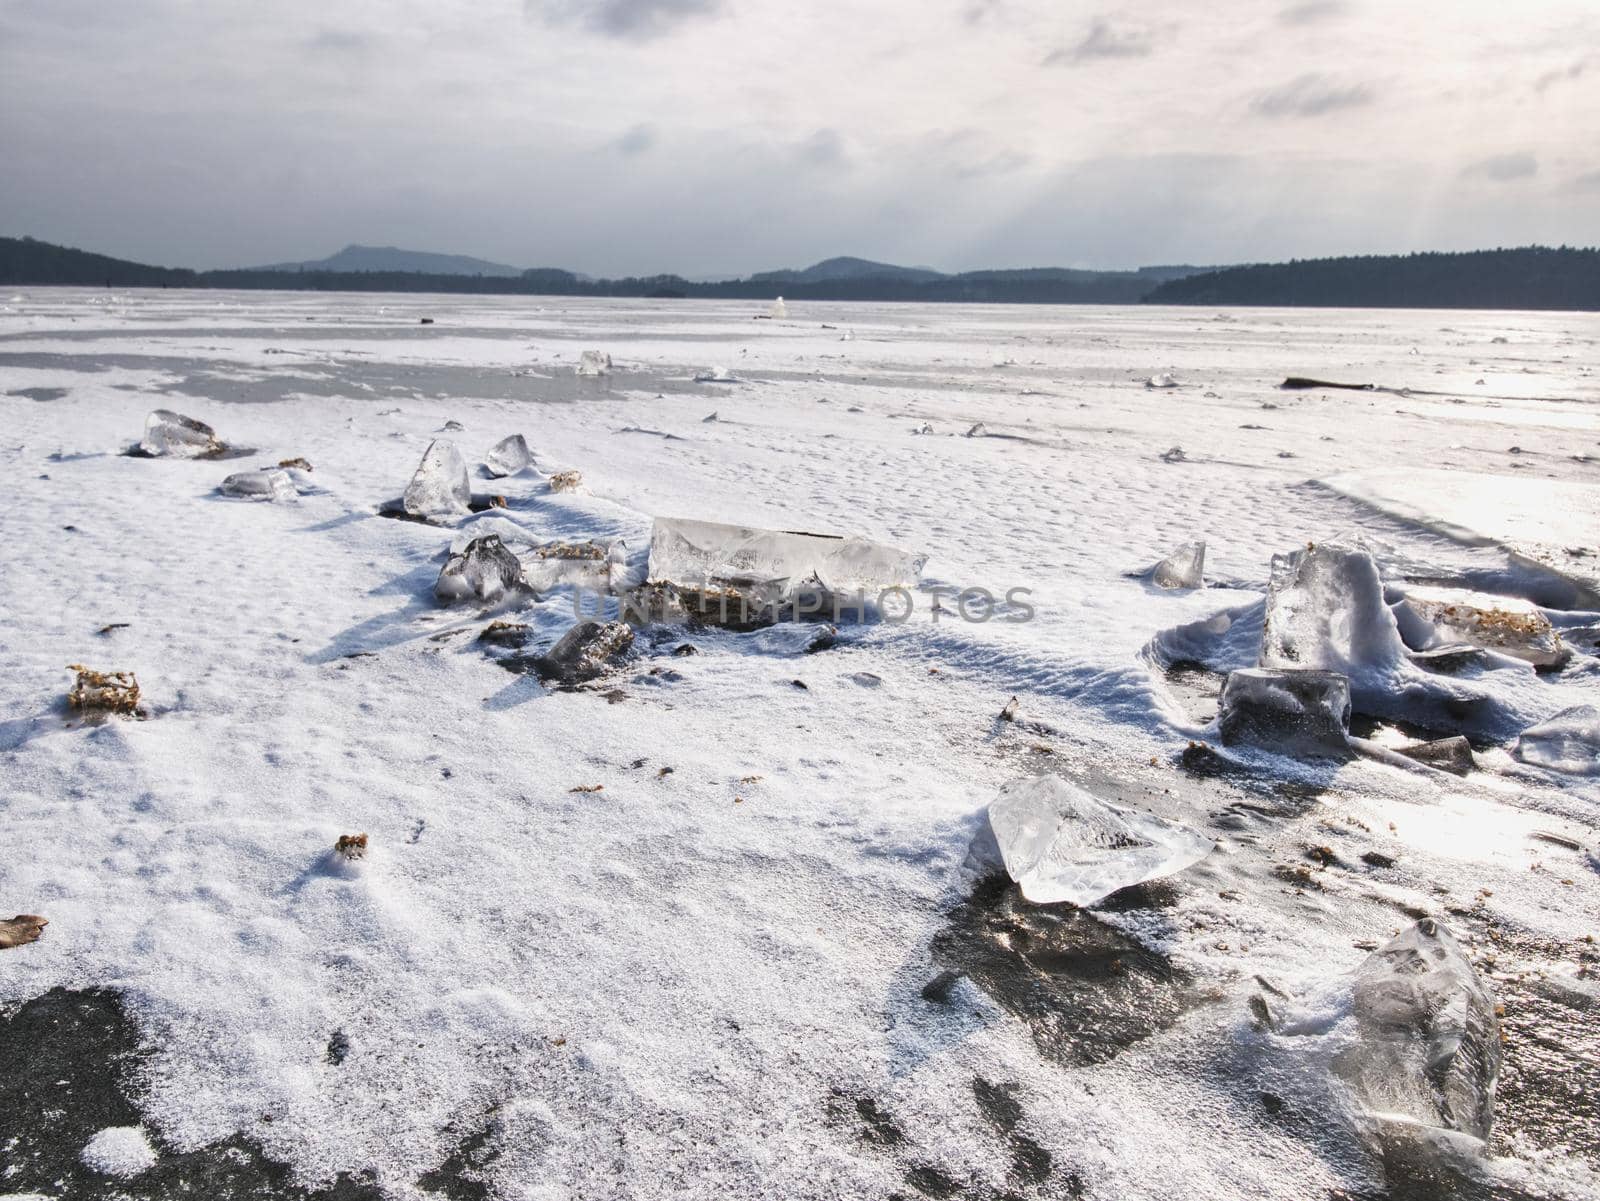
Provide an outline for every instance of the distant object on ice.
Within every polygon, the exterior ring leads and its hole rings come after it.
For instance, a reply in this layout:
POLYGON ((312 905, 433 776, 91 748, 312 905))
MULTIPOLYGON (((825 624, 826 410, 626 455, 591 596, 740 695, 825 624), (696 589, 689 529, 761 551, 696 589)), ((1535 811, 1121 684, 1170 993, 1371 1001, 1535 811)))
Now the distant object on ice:
POLYGON ((580 376, 602 376, 610 373, 612 366, 611 356, 606 352, 594 350, 583 350, 575 372, 580 376))
POLYGON ((1174 446, 1160 455, 1161 460, 1167 463, 1178 463, 1187 461, 1187 456, 1181 446, 1174 446))
POLYGON ((698 383, 718 382, 723 383, 739 382, 727 367, 718 365, 695 374, 694 381, 698 383))
POLYGON ((153 457, 195 458, 220 456, 227 450, 210 425, 169 410, 158 409, 147 415, 144 434, 137 449, 145 455, 153 457))
POLYGON ((470 511, 471 493, 466 463, 454 443, 441 439, 430 442, 404 494, 403 507, 406 513, 427 519, 457 517, 470 511))
POLYGON ((1173 389, 1178 387, 1179 383, 1171 373, 1162 372, 1152 375, 1145 382, 1146 389, 1173 389))
POLYGON ((1019 780, 1005 786, 988 808, 988 816, 1007 869, 1027 900, 1037 903, 1067 902, 1080 906, 1089 906, 1123 888, 1178 872, 1205 858, 1215 847, 1213 841, 1183 825, 1101 801, 1085 790, 1054 775, 1019 780))
POLYGON ((778 296, 770 308, 768 315, 771 319, 778 320, 782 320, 788 318, 788 311, 783 296, 778 296))
POLYGON ((982 422, 978 422, 971 426, 966 432, 965 437, 971 438, 987 436, 988 432, 986 425, 982 422))

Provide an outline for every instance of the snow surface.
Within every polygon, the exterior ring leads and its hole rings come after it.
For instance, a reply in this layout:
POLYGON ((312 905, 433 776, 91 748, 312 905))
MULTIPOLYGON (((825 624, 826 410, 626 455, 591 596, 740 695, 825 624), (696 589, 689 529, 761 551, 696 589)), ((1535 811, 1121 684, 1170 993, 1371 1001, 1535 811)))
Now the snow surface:
MULTIPOLYGON (((0 595, 0 905, 52 919, 41 942, 3 954, 0 1003, 63 986, 119 988, 155 1057, 140 1094, 146 1123, 179 1151, 242 1132, 310 1183, 369 1168, 391 1196, 407 1198, 473 1129, 493 1123, 500 1196, 881 1196, 902 1189, 911 1162, 1002 1192, 1011 1160, 974 1100, 974 1078, 1015 1084, 1027 1132, 1094 1197, 1171 1198, 1309 1195, 1373 1187, 1338 1122, 1264 1125, 1252 1072, 1288 1053, 1250 1040, 1244 998, 1261 972, 1323 1005, 1328 1040, 1349 1028, 1349 974, 1416 911, 1468 903, 1506 929, 1564 943, 1592 932, 1600 875, 1537 833, 1595 845, 1600 783, 1522 765, 1500 743, 1468 779, 1368 759, 1314 766, 1229 748, 1249 762, 1322 789, 1307 811, 1242 838, 1186 798, 1174 757, 1208 729, 1144 651, 1159 635, 1227 613, 1246 667, 1272 555, 1352 532, 1440 575, 1519 580, 1529 568, 1489 543, 1451 540, 1322 485, 1359 471, 1547 481, 1592 506, 1600 431, 1593 316, 1247 310, 1225 323, 1197 310, 805 304, 771 321, 752 303, 32 290, 0 316, 4 585, 0 595), (492 615, 438 607, 431 594, 449 544, 486 518, 538 541, 592 539, 643 555, 655 516, 851 534, 929 556, 917 613, 906 623, 842 628, 836 649, 802 656, 778 635, 679 634, 699 655, 639 658, 603 691, 559 693, 497 667, 473 641, 492 615), (1050 766, 1069 775, 1115 766, 1220 848, 1176 877, 1173 907, 1102 915, 1191 974, 1213 999, 1106 1063, 1069 1069, 1041 1055, 1026 1025, 969 985, 953 1010, 929 1007, 930 943, 976 880, 985 805, 1008 780, 1050 766), (380 518, 445 420, 469 462, 521 433, 545 470, 579 469, 587 490, 556 495, 531 475, 496 482, 512 507, 435 526, 380 518), (184 411, 259 456, 227 463, 125 457, 152 408, 184 411), (68 663, 137 671, 150 718, 86 725, 63 710, 68 663), (1323 890, 1292 890, 1269 875, 1313 839, 1397 858, 1377 883, 1328 873, 1323 890), (243 505, 216 494, 222 477, 295 456, 311 461, 295 505, 243 505), (1132 575, 1203 532, 1208 588, 1169 592, 1132 575), (907 1134, 896 1151, 869 1145, 831 1110, 834 1097, 871 1097, 907 1134), (1278 391, 1287 374, 1426 388, 1448 396, 1278 391), (334 840, 362 830, 373 846, 357 872, 329 866, 334 840), (961 621, 953 598, 976 587, 996 598, 990 621, 961 621), (604 377, 572 370, 594 345, 614 357, 604 377), (706 361, 728 363, 738 382, 694 384, 706 361), (337 1066, 324 1053, 334 1030, 350 1043, 337 1066), (1016 730, 993 716, 1017 694, 1016 730), (65 388, 48 402, 6 394, 65 388)), ((1533 721, 1600 699, 1600 675, 1572 668, 1549 678, 1518 672, 1513 711, 1533 721)), ((1551 1195, 1593 1195, 1594 1172, 1560 1148, 1536 1147, 1513 1165, 1551 1195)), ((509 611, 547 649, 574 621, 560 592, 509 611)), ((1305 1067, 1297 1097, 1321 1097, 1322 1068, 1305 1067)))

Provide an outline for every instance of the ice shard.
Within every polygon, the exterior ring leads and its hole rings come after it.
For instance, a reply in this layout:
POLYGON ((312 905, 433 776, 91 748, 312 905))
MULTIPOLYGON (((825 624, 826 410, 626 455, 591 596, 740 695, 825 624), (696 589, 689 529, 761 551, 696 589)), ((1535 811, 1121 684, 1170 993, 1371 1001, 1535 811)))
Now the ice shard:
POLYGON ((600 376, 608 374, 612 368, 612 361, 609 353, 595 350, 583 350, 576 371, 579 376, 600 376))
POLYGON ((834 601, 859 616, 874 610, 885 591, 915 586, 927 557, 855 537, 760 529, 698 520, 659 518, 654 523, 649 556, 649 580, 671 585, 683 595, 691 608, 710 597, 716 606, 730 599, 745 612, 756 610, 768 614, 793 602, 798 609, 804 599, 810 612, 833 614, 834 601))
POLYGON ((195 458, 220 455, 226 448, 209 425, 169 410, 157 409, 147 416, 144 435, 137 448, 146 455, 157 457, 195 458))
POLYGON ((769 314, 770 318, 777 320, 787 319, 788 311, 785 303, 783 297, 779 296, 770 307, 769 314))
POLYGON ((484 602, 494 602, 523 585, 523 570, 521 562, 504 544, 499 535, 489 534, 474 539, 461 551, 450 555, 436 583, 435 595, 441 602, 452 603, 472 599, 484 602))
POLYGON ((287 470, 273 469, 234 473, 226 477, 219 486, 219 491, 225 495, 242 498, 271 501, 293 500, 298 494, 287 470))
POLYGON ((1405 650, 1394 617, 1385 604, 1377 563, 1366 552, 1328 544, 1309 544, 1305 549, 1273 557, 1259 664, 1264 668, 1328 670, 1351 676, 1389 670, 1405 660, 1405 650))
POLYGON ((520 434, 512 434, 499 442, 485 455, 484 470, 494 479, 518 474, 530 466, 532 459, 531 452, 524 437, 520 434))
POLYGON ((1408 588, 1394 611, 1403 640, 1414 649, 1424 651, 1459 643, 1463 643, 1515 657, 1539 667, 1559 667, 1571 656, 1561 637, 1541 611, 1528 601, 1476 592, 1441 588, 1408 588))
POLYGON ((1311 670, 1242 669, 1228 673, 1219 700, 1219 728, 1223 744, 1246 743, 1289 754, 1313 757, 1342 757, 1349 753, 1348 730, 1352 706, 1348 679, 1338 672, 1311 670))
POLYGON ((1371 954, 1355 975, 1353 1005, 1357 1026, 1357 1041, 1338 1056, 1334 1066, 1369 1113, 1456 1131, 1486 1140, 1492 1128, 1494 1100, 1501 1063, 1501 1043, 1494 997, 1450 932, 1433 919, 1424 919, 1371 954))
POLYGON ((1145 383, 1146 389, 1173 389, 1179 386, 1177 381, 1171 373, 1162 372, 1150 376, 1145 383))
POLYGON ((1067 902, 1081 906, 1089 906, 1123 888, 1179 872, 1204 858, 1215 847, 1212 840, 1182 825, 1099 800, 1084 789, 1055 776, 1039 776, 1009 783, 988 807, 988 816, 1007 870, 1027 900, 1037 903, 1067 902))
POLYGON ((587 620, 574 625, 547 654, 536 659, 534 665, 539 674, 547 680, 571 685, 599 678, 620 664, 632 646, 634 635, 632 629, 624 623, 587 620))
POLYGON ((1194 589, 1204 587, 1203 573, 1205 552, 1205 542, 1197 541, 1183 545, 1153 568, 1151 575, 1152 582, 1163 589, 1194 589))
POLYGON ((1522 731, 1512 754, 1520 761, 1549 770, 1575 775, 1600 776, 1600 707, 1581 705, 1564 710, 1545 721, 1522 731))
POLYGON ((407 513, 425 518, 447 518, 467 513, 470 509, 471 493, 466 463, 454 444, 445 440, 435 440, 429 444, 404 494, 403 507, 407 513))

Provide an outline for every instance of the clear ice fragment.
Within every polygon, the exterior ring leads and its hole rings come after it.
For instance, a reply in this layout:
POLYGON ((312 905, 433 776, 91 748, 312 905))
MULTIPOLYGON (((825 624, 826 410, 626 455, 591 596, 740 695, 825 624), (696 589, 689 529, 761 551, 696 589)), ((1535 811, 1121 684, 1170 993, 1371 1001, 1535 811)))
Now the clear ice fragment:
POLYGON ((1085 790, 1057 776, 1039 776, 1008 783, 988 808, 988 817, 1007 869, 1027 900, 1037 903, 1067 902, 1081 906, 1089 906, 1123 888, 1179 872, 1204 858, 1214 847, 1213 841, 1182 825, 1099 800, 1085 790))
POLYGON ((298 495, 289 473, 285 470, 273 469, 234 473, 226 477, 219 486, 219 491, 225 495, 242 498, 273 501, 292 500, 298 495))
POLYGON ((1335 1062, 1336 1069, 1371 1116, 1396 1118, 1487 1139, 1492 1128, 1494 1098, 1501 1065, 1501 1043, 1494 997, 1450 932, 1433 919, 1424 919, 1371 954, 1355 974, 1353 1004, 1359 1037, 1335 1062))
POLYGON ((1351 707, 1349 680, 1338 672, 1313 670, 1244 669, 1230 672, 1222 688, 1219 704, 1219 728, 1223 744, 1247 743, 1290 754, 1313 757, 1341 757, 1348 753, 1348 732, 1351 707))
POLYGON ((1203 573, 1205 552, 1205 544, 1202 540, 1185 544, 1155 566, 1151 575, 1152 582, 1164 589, 1194 589, 1204 587, 1203 573))
POLYGON ((157 409, 147 416, 144 434, 138 448, 146 454, 159 457, 195 458, 219 454, 226 449, 209 425, 169 410, 157 409))
POLYGON ((435 440, 429 444, 404 494, 403 507, 407 513, 426 518, 459 516, 470 511, 471 492, 466 463, 454 444, 445 440, 435 440))
POLYGON ((1352 676, 1390 670, 1406 658, 1394 616, 1385 604, 1377 565, 1368 553, 1329 544, 1313 544, 1289 554, 1273 556, 1259 665, 1265 668, 1320 669, 1352 676))
POLYGON ((609 353, 595 350, 584 350, 581 354, 579 363, 576 370, 579 376, 600 376, 608 374, 612 368, 612 361, 609 353))
POLYGON ((440 574, 435 589, 436 598, 447 604, 471 599, 492 603, 523 584, 522 562, 503 543, 498 535, 490 534, 473 539, 462 551, 451 554, 440 574))
POLYGON ((1573 775, 1600 776, 1600 707, 1580 705, 1562 711, 1545 721, 1522 731, 1513 753, 1520 761, 1549 770, 1573 775))
POLYGON ((1170 389, 1178 387, 1178 383, 1172 374, 1163 372, 1152 375, 1146 381, 1146 388, 1151 389, 1170 389))
POLYGON ((485 455, 484 468, 492 478, 500 478, 517 474, 526 469, 532 462, 532 455, 525 439, 522 434, 512 434, 499 442, 485 455))

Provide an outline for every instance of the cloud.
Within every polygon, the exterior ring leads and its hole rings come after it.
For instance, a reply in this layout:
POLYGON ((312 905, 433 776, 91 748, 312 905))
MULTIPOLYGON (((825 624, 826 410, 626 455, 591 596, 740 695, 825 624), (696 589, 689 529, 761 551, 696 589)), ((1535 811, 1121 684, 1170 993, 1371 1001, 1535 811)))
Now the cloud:
POLYGON ((654 147, 658 139, 658 133, 655 127, 647 123, 642 123, 634 126, 623 133, 613 144, 617 152, 627 157, 632 157, 646 152, 654 147))
POLYGON ((1588 59, 1581 59, 1563 68, 1553 70, 1541 75, 1535 83, 1535 92, 1542 93, 1555 84, 1575 80, 1583 76, 1590 64, 1588 59))
POLYGON ((1532 177, 1537 173, 1538 167, 1536 157, 1528 152, 1515 152, 1488 157, 1468 165, 1461 171, 1462 177, 1485 179, 1496 182, 1505 182, 1532 177))
POLYGON ((1155 38, 1150 31, 1138 28, 1115 26, 1104 17, 1094 19, 1085 37, 1071 49, 1057 49, 1045 59, 1044 66, 1074 65, 1097 60, 1147 57, 1153 53, 1155 38))
POLYGON ((593 32, 612 37, 636 40, 646 40, 664 35, 684 21, 713 14, 721 8, 721 0, 524 0, 525 17, 553 23, 577 23, 593 32))
POLYGON ((1308 0, 1281 10, 1278 14, 1278 19, 1281 23, 1289 25, 1307 25, 1339 15, 1348 10, 1349 5, 1342 0, 1308 0))
POLYGON ((1573 190, 1587 193, 1591 192, 1600 193, 1600 169, 1582 174, 1573 180, 1572 186, 1573 190))
POLYGON ((847 156, 842 138, 836 130, 827 127, 819 130, 800 143, 798 150, 801 160, 816 166, 834 166, 843 164, 847 156))
POLYGON ((1252 102, 1251 107, 1257 114, 1268 117, 1318 117, 1334 111, 1364 106, 1372 102, 1376 93, 1367 83, 1341 84, 1320 74, 1309 73, 1260 95, 1252 102))
POLYGON ((304 41, 303 45, 308 49, 316 52, 339 53, 364 53, 373 47, 374 40, 372 36, 361 32, 345 30, 324 29, 304 41))

